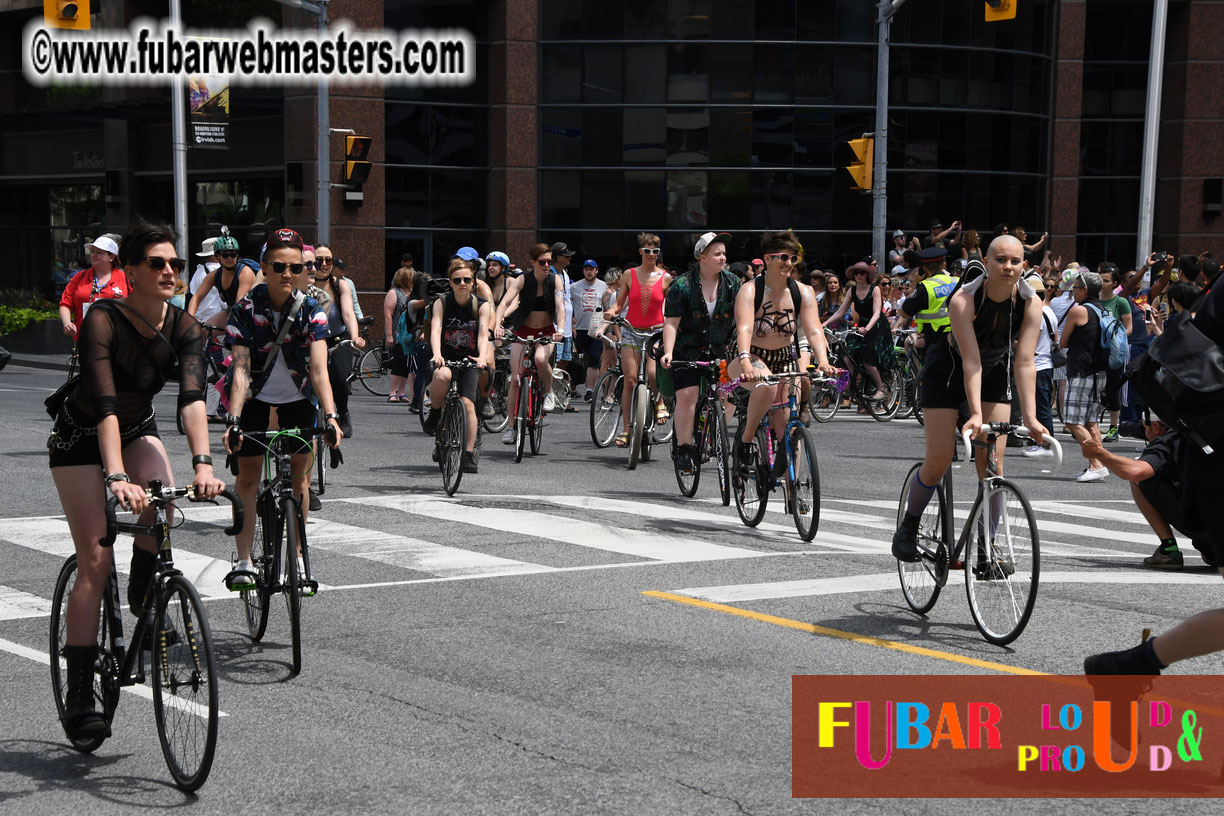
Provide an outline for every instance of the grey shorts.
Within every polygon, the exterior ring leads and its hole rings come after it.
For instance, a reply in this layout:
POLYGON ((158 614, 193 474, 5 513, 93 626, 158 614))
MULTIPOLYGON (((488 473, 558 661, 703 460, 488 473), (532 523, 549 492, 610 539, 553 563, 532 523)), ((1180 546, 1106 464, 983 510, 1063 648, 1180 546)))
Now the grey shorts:
POLYGON ((1063 410, 1063 422, 1068 425, 1088 425, 1097 423, 1101 411, 1100 394, 1105 385, 1103 374, 1095 377, 1068 377, 1063 410))

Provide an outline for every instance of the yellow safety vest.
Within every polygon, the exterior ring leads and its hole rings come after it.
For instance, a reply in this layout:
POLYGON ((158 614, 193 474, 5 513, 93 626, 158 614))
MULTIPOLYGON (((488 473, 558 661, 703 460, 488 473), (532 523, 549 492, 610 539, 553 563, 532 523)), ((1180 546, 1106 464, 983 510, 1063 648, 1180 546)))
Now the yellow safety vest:
POLYGON ((950 317, 946 302, 956 288, 957 281, 944 271, 924 280, 920 284, 927 292, 927 307, 915 316, 915 325, 921 333, 947 333, 951 331, 950 317))

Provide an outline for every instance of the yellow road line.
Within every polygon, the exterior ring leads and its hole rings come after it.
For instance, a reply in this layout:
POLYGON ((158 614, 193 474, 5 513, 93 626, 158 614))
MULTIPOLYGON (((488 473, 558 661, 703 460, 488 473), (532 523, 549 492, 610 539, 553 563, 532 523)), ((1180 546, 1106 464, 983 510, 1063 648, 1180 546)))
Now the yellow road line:
POLYGON ((650 590, 642 593, 647 596, 712 610, 818 635, 823 635, 864 644, 1005 673, 1020 675, 1051 676, 1047 673, 978 659, 875 637, 867 636, 808 623, 675 594, 650 590))

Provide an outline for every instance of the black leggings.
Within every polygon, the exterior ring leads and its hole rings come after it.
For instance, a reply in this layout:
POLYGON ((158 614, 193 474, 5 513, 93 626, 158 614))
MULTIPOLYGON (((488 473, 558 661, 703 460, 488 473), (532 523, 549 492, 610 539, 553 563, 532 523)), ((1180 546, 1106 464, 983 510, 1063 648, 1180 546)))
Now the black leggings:
POLYGON ((328 374, 336 410, 341 416, 346 416, 348 412, 349 390, 347 379, 353 368, 353 348, 348 345, 334 348, 329 355, 328 374))

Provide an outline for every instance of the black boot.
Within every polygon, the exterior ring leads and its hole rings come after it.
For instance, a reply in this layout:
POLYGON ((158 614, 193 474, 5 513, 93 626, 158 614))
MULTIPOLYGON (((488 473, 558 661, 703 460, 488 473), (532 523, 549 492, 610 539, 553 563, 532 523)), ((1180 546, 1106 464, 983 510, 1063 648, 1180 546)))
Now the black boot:
POLYGON ((96 710, 94 692, 94 671, 98 655, 98 646, 66 646, 64 651, 67 665, 66 674, 65 707, 62 723, 70 740, 88 740, 111 735, 110 728, 102 714, 96 710))
POLYGON ((142 606, 148 586, 153 576, 158 555, 134 546, 129 576, 128 591, 128 600, 130 609, 133 615, 139 615, 142 610, 142 606))

